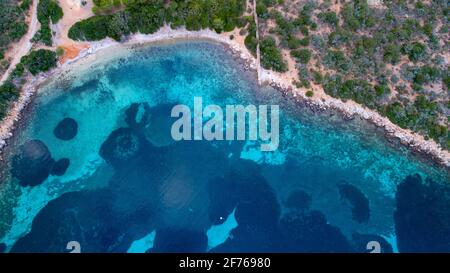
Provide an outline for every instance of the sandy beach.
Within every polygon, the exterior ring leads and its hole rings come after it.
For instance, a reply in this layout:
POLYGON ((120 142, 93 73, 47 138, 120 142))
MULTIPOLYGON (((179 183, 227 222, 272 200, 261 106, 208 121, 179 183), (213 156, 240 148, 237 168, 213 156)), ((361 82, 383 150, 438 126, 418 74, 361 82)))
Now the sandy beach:
MULTIPOLYGON (((5 146, 20 118, 22 112, 40 85, 49 78, 71 69, 83 62, 88 62, 95 58, 96 53, 107 48, 120 47, 136 44, 140 44, 170 41, 181 39, 203 39, 210 40, 224 44, 235 54, 245 61, 249 69, 257 70, 256 60, 247 49, 244 44, 244 37, 239 35, 239 30, 227 33, 218 34, 212 30, 188 31, 182 28, 174 30, 167 26, 150 35, 136 34, 129 36, 124 42, 119 43, 111 39, 107 39, 97 42, 83 42, 77 57, 64 59, 65 63, 60 63, 58 67, 47 73, 29 79, 22 91, 19 99, 14 104, 9 114, 0 124, 0 153, 5 146), (231 34, 234 38, 230 39, 231 34)), ((311 98, 304 95, 306 90, 295 87, 289 74, 285 75, 261 68, 261 82, 272 86, 285 92, 291 92, 296 99, 317 110, 336 110, 348 118, 359 117, 384 129, 385 135, 389 138, 397 139, 403 144, 415 151, 430 157, 442 166, 450 167, 450 152, 441 148, 437 143, 431 140, 425 140, 424 137, 413 132, 399 127, 381 115, 352 101, 343 102, 322 93, 311 98)), ((65 46, 69 46, 66 39, 62 39, 65 46)), ((73 43, 79 45, 81 43, 73 43)))

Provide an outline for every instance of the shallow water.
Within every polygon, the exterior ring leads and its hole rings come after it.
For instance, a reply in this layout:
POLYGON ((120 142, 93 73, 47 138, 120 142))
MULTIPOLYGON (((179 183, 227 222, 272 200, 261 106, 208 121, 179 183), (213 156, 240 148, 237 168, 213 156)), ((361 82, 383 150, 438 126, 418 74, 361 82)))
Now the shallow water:
POLYGON ((258 88, 253 74, 247 71, 220 45, 209 42, 186 42, 165 45, 155 45, 121 50, 112 57, 104 56, 103 61, 97 61, 51 81, 41 89, 30 110, 29 116, 13 141, 10 159, 19 153, 21 145, 36 138, 46 145, 54 160, 68 158, 71 164, 62 176, 51 175, 37 186, 20 186, 24 181, 8 175, 13 168, 9 165, 2 180, 0 198, 0 242, 6 243, 8 250, 23 252, 66 252, 67 241, 78 241, 85 252, 119 252, 246 251, 312 251, 317 252, 366 251, 358 247, 354 234, 381 235, 396 250, 396 234, 394 219, 396 187, 409 175, 416 174, 444 183, 449 181, 448 172, 418 159, 403 147, 396 147, 385 140, 377 129, 361 120, 343 121, 338 115, 316 114, 295 104, 270 87, 258 88), (223 106, 231 104, 280 105, 280 145, 277 152, 261 153, 258 143, 241 141, 188 141, 174 142, 170 137, 170 112, 174 104, 192 105, 194 96, 202 97, 203 103, 223 106), (68 141, 55 138, 54 129, 65 118, 73 118, 77 124, 76 136, 68 141))

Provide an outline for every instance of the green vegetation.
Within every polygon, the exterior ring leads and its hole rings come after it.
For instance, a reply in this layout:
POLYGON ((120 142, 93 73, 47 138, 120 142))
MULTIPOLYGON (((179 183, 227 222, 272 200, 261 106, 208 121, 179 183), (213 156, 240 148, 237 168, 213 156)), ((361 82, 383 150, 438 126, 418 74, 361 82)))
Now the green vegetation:
POLYGON ((52 34, 50 24, 56 24, 63 16, 63 12, 61 8, 55 0, 39 0, 37 11, 38 20, 41 24, 41 28, 37 32, 33 38, 33 41, 39 41, 48 46, 52 46, 52 34))
POLYGON ((416 62, 423 59, 424 58, 426 53, 426 49, 425 45, 419 42, 415 42, 411 44, 405 44, 402 48, 402 52, 407 55, 408 55, 409 60, 416 62))
POLYGON ((94 16, 82 21, 78 22, 70 28, 68 35, 71 39, 76 40, 83 40, 94 41, 103 39, 109 36, 117 36, 111 32, 111 34, 109 32, 109 25, 111 21, 112 15, 97 15, 99 16, 94 16))
POLYGON ((277 47, 275 40, 273 37, 268 36, 263 39, 260 43, 261 59, 261 63, 263 67, 267 69, 271 69, 278 72, 287 72, 287 63, 283 59, 280 51, 277 47))
POLYGON ((42 49, 38 49, 40 50, 33 51, 28 55, 22 57, 21 62, 28 70, 33 76, 41 72, 45 72, 56 66, 57 62, 57 57, 56 52, 48 50, 42 49))
POLYGON ((56 55, 59 57, 64 55, 64 48, 62 47, 57 47, 56 51, 56 55))
POLYGON ((6 117, 7 111, 11 104, 13 102, 17 99, 19 95, 19 91, 25 81, 26 72, 28 71, 33 75, 37 75, 38 73, 47 71, 56 66, 57 60, 55 52, 49 50, 39 49, 40 50, 33 51, 29 54, 23 57, 22 58, 20 63, 16 65, 10 76, 8 80, 3 83, 0 87, 0 120, 6 117))
POLYGON ((25 18, 28 11, 31 2, 28 0, 21 1, 5 0, 0 0, 0 67, 0 76, 8 68, 9 62, 3 58, 5 58, 5 53, 8 48, 12 43, 17 41, 27 32, 28 28, 27 24, 25 22, 25 18))
POLYGON ((333 26, 337 26, 339 22, 339 19, 335 12, 331 12, 332 11, 328 12, 322 12, 318 14, 318 18, 322 21, 329 24, 333 26))
POLYGON ((447 127, 438 123, 436 119, 438 115, 438 107, 437 103, 429 100, 422 95, 421 95, 416 98, 414 102, 409 102, 405 104, 401 104, 399 101, 386 106, 384 110, 387 117, 393 122, 404 128, 408 128, 417 131, 424 132, 428 136, 442 143, 448 141, 449 133, 447 127))
POLYGON ((345 27, 352 31, 355 31, 361 28, 374 26, 376 22, 373 12, 369 7, 366 0, 355 0, 350 3, 345 3, 341 14, 344 22, 344 27, 345 27))
POLYGON ((76 23, 69 31, 69 37, 74 40, 99 40, 110 37, 116 40, 120 40, 122 36, 137 32, 148 34, 156 32, 165 22, 170 24, 173 29, 184 25, 189 30, 197 30, 209 28, 213 29, 219 33, 223 31, 230 31, 238 26, 243 27, 247 21, 241 17, 244 11, 245 0, 196 0, 188 1, 176 0, 170 1, 170 4, 164 5, 164 0, 129 0, 121 4, 125 6, 123 9, 112 14, 98 15, 76 23))
POLYGON ((324 79, 324 89, 326 93, 332 96, 341 98, 345 100, 350 99, 367 106, 372 109, 376 108, 376 99, 384 95, 384 92, 382 93, 377 92, 371 84, 366 81, 361 79, 343 80, 341 76, 336 76, 332 77, 328 76, 324 79))
POLYGON ((15 85, 10 81, 6 81, 3 85, 0 86, 0 119, 3 119, 7 113, 7 110, 11 102, 15 100, 18 96, 19 92, 15 85))
POLYGON ((329 50, 324 58, 324 64, 326 67, 331 68, 335 70, 340 72, 344 72, 350 69, 351 63, 351 61, 347 58, 346 57, 343 51, 337 50, 329 50))
MULTIPOLYGON (((248 32, 248 34, 245 39, 245 45, 247 49, 255 55, 256 55, 256 50, 258 42, 258 41, 256 38, 256 23, 255 25, 254 21, 250 21, 247 28, 248 32)), ((250 20, 252 20, 251 17, 250 20)))
POLYGON ((310 60, 312 55, 311 51, 308 49, 302 49, 298 50, 295 50, 291 51, 291 55, 295 58, 301 63, 303 64, 307 64, 310 60))
POLYGON ((93 12, 96 14, 106 14, 111 13, 123 7, 125 1, 119 0, 93 0, 95 6, 93 8, 93 12))

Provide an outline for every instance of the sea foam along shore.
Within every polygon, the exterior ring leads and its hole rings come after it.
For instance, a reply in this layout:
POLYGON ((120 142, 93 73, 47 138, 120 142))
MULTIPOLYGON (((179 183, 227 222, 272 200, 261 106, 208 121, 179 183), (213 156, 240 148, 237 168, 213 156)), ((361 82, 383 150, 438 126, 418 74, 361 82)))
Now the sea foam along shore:
POLYGON ((140 44, 159 42, 165 42, 182 39, 203 39, 210 40, 224 44, 230 49, 232 53, 239 56, 246 64, 247 68, 254 70, 260 69, 261 81, 285 92, 292 92, 293 97, 314 109, 323 111, 328 109, 337 111, 341 113, 346 117, 359 117, 366 120, 383 129, 386 133, 386 137, 397 139, 403 144, 415 151, 430 157, 440 165, 446 167, 450 167, 450 152, 441 148, 437 143, 432 140, 425 140, 424 137, 405 129, 399 127, 381 115, 354 102, 350 101, 344 102, 326 95, 325 96, 308 98, 304 95, 304 91, 295 87, 290 81, 279 74, 262 68, 257 68, 256 60, 247 49, 244 44, 242 37, 235 33, 235 39, 230 39, 231 33, 218 34, 212 30, 188 31, 183 28, 175 29, 165 26, 157 32, 149 35, 139 34, 130 35, 124 42, 119 43, 110 39, 89 43, 90 47, 81 51, 79 55, 74 59, 70 60, 47 73, 31 78, 23 88, 19 99, 12 107, 8 115, 0 124, 0 155, 8 140, 13 135, 13 131, 20 117, 22 111, 30 101, 37 88, 50 77, 84 60, 87 61, 86 57, 94 54, 101 50, 114 46, 140 44))

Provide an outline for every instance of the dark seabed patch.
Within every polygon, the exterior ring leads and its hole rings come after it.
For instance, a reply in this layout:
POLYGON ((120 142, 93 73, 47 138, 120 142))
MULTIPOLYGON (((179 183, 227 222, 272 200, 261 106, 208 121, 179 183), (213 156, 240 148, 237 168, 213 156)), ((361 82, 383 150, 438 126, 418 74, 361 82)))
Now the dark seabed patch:
POLYGON ((51 175, 61 176, 65 174, 66 171, 69 167, 70 163, 70 159, 66 158, 62 158, 55 162, 53 166, 51 171, 51 175))
POLYGON ((394 216, 398 247, 400 252, 450 252, 450 185, 438 183, 427 178, 424 182, 419 174, 413 176, 408 176, 398 187, 396 195, 396 208, 394 216))
POLYGON ((353 219, 354 220, 360 223, 368 222, 369 220, 370 214, 369 201, 365 195, 356 187, 347 183, 343 182, 338 185, 339 192, 342 199, 347 201, 351 207, 353 219))
POLYGON ((288 208, 295 209, 305 210, 310 208, 310 207, 312 200, 310 195, 304 191, 300 190, 294 190, 289 196, 286 201, 286 205, 288 208))
POLYGON ((23 186, 35 186, 41 184, 49 175, 55 160, 52 157, 50 152, 45 144, 39 140, 31 140, 20 146, 18 153, 13 156, 12 163, 12 174, 15 178, 19 179, 19 183, 23 186))
POLYGON ((78 131, 78 125, 76 121, 74 119, 70 118, 64 118, 63 120, 58 123, 54 130, 54 134, 56 138, 67 141, 72 139, 77 135, 78 131))

